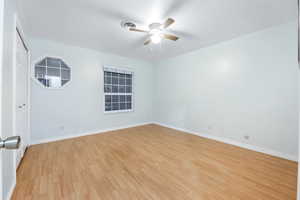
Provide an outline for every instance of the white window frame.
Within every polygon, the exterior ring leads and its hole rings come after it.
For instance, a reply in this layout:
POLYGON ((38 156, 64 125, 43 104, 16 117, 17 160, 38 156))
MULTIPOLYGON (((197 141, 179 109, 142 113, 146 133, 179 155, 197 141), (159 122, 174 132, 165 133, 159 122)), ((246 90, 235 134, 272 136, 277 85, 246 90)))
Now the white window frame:
POLYGON ((134 112, 134 74, 133 70, 129 68, 112 66, 108 65, 104 65, 102 69, 103 77, 102 81, 103 87, 102 86, 103 94, 103 110, 104 114, 123 113, 134 112), (118 73, 131 74, 132 76, 131 93, 105 93, 104 88, 105 82, 104 77, 105 71, 115 72, 118 73), (105 108, 105 95, 128 95, 130 94, 131 96, 131 109, 123 110, 116 110, 106 111, 105 108))
POLYGON ((39 85, 44 88, 50 90, 59 90, 63 89, 69 85, 72 81, 72 67, 68 64, 66 64, 70 62, 66 61, 67 59, 61 57, 61 56, 45 54, 46 55, 40 56, 32 62, 31 67, 31 79, 39 85), (59 59, 65 62, 65 63, 70 69, 70 79, 67 83, 62 86, 58 87, 47 87, 38 80, 35 76, 35 68, 36 64, 46 58, 48 58, 47 57, 59 59))

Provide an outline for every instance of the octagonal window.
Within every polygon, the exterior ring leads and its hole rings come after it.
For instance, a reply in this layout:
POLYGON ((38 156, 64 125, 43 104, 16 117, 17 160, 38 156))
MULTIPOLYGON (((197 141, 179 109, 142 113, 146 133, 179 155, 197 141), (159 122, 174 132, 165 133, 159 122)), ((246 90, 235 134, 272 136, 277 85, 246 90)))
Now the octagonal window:
POLYGON ((49 57, 45 57, 45 58, 35 64, 34 68, 35 70, 35 78, 43 85, 48 88, 59 88, 63 86, 68 82, 70 81, 71 75, 71 70, 70 68, 62 59, 58 58, 49 57))

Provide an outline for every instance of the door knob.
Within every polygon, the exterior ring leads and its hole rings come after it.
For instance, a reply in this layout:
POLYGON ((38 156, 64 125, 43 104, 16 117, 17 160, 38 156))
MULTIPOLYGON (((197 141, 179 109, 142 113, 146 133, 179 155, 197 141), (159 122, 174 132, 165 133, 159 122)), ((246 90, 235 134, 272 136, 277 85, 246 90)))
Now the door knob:
POLYGON ((26 104, 21 104, 23 105, 19 105, 18 108, 20 108, 20 109, 26 106, 26 104))
POLYGON ((1 148, 10 149, 18 149, 20 145, 21 140, 20 136, 11 136, 13 137, 8 137, 8 138, 4 140, 0 139, 0 150, 1 148))

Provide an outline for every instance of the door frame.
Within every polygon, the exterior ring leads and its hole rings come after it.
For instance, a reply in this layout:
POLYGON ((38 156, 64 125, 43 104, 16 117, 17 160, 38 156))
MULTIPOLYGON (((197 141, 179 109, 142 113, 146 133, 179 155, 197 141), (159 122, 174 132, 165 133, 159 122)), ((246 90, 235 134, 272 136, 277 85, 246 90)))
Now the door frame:
MULTIPOLYGON (((2 139, 2 81, 3 57, 3 44, 4 26, 4 1, 0 1, 0 136, 2 139)), ((0 149, 0 197, 2 200, 3 196, 3 188, 2 181, 3 177, 2 172, 2 152, 0 149)))
MULTIPOLYGON (((28 58, 27 83, 28 83, 27 88, 28 93, 27 100, 27 125, 28 141, 28 145, 30 145, 30 129, 31 131, 30 124, 30 83, 31 65, 30 61, 31 55, 28 43, 25 41, 27 41, 20 21, 17 14, 15 14, 14 19, 14 25, 15 29, 13 45, 13 70, 12 68, 13 76, 13 99, 12 97, 13 104, 12 102, 13 109, 12 107, 13 113, 12 112, 13 120, 13 135, 15 136, 17 135, 16 130, 16 111, 17 113, 16 104, 16 83, 17 57, 17 37, 20 37, 26 50, 27 50, 28 55, 27 60, 28 58)), ((18 167, 18 166, 16 162, 17 155, 17 151, 14 151, 13 155, 14 163, 14 168, 16 172, 18 167)))

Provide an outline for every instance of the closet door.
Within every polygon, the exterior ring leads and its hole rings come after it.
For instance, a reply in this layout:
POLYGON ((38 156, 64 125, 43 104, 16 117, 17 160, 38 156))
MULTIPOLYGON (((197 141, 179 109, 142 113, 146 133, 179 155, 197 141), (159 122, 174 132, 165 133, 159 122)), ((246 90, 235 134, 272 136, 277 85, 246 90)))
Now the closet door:
POLYGON ((29 141, 28 118, 28 72, 29 66, 28 55, 28 51, 18 31, 17 30, 16 36, 17 34, 16 41, 16 64, 15 94, 16 111, 15 114, 15 134, 20 136, 22 141, 20 147, 16 153, 16 166, 18 166, 21 160, 28 145, 29 141))

